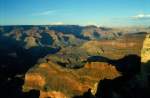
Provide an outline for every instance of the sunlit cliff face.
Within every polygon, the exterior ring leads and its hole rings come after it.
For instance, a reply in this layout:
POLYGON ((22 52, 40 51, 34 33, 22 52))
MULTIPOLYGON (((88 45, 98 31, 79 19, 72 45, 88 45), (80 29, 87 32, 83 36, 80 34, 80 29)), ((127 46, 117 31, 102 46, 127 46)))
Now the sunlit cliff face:
POLYGON ((147 34, 143 43, 143 47, 141 51, 141 60, 142 64, 141 69, 141 79, 143 83, 143 86, 147 87, 148 85, 148 76, 150 73, 150 69, 149 71, 150 67, 150 34, 147 34))
POLYGON ((141 62, 146 63, 150 60, 150 34, 147 34, 143 43, 143 48, 141 52, 141 62))
POLYGON ((28 89, 33 89, 34 88, 38 89, 42 89, 45 84, 45 80, 43 76, 42 76, 38 73, 30 73, 25 76, 25 80, 29 82, 25 83, 27 84, 23 86, 23 90, 24 92, 28 92, 28 89), (38 82, 35 82, 36 81, 38 82), (26 86, 27 85, 29 86, 26 86))
POLYGON ((39 98, 68 98, 62 93, 57 91, 53 91, 49 92, 40 91, 40 95, 39 98))
POLYGON ((23 87, 24 91, 29 91, 33 89, 41 90, 40 91, 40 98, 50 97, 53 98, 72 98, 72 97, 77 95, 81 95, 85 92, 88 91, 89 88, 91 88, 91 93, 94 95, 96 93, 97 89, 97 85, 99 81, 105 78, 108 79, 113 79, 121 75, 116 69, 115 67, 107 63, 101 62, 96 62, 86 63, 84 67, 77 70, 71 69, 73 70, 71 70, 64 68, 63 68, 56 64, 51 62, 46 63, 48 64, 45 63, 37 65, 31 72, 26 73, 25 79, 25 83, 23 87))

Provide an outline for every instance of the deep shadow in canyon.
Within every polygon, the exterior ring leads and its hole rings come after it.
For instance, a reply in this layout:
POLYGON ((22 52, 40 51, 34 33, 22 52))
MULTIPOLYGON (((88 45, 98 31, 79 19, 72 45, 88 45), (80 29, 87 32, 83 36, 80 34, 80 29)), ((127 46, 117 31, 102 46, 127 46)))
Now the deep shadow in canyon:
POLYGON ((22 43, 17 42, 15 39, 3 36, 0 34, 0 71, 0 96, 4 98, 38 98, 39 96, 39 91, 34 90, 29 92, 30 93, 23 93, 22 90, 22 86, 24 82, 24 78, 25 74, 28 70, 30 68, 36 63, 38 59, 43 57, 47 55, 47 54, 51 54, 56 52, 60 49, 53 49, 52 47, 50 52, 49 49, 50 48, 42 47, 36 47, 28 49, 28 50, 22 47, 22 43))
POLYGON ((90 89, 81 96, 76 96, 72 98, 149 98, 150 96, 149 92, 150 90, 150 80, 149 78, 150 76, 146 77, 148 78, 148 85, 147 87, 143 87, 139 77, 138 76, 140 75, 141 71, 141 65, 144 65, 142 64, 141 63, 141 58, 139 56, 130 54, 132 55, 128 55, 118 60, 112 60, 105 57, 98 56, 90 57, 88 60, 88 62, 95 62, 97 61, 106 62, 115 66, 119 72, 120 71, 122 74, 123 75, 112 80, 108 79, 100 80, 98 85, 96 94, 94 95, 93 96, 90 90, 90 89))

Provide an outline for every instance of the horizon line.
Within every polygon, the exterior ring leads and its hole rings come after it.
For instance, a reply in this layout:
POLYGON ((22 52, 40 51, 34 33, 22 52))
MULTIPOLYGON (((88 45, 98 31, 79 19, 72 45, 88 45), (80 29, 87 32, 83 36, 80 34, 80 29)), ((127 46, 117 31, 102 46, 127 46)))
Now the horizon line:
POLYGON ((79 26, 83 27, 90 26, 101 27, 112 28, 116 28, 120 27, 118 28, 131 27, 150 27, 150 24, 149 26, 147 25, 148 26, 144 25, 135 25, 121 26, 102 26, 91 24, 92 25, 87 24, 89 25, 74 24, 0 24, 0 26, 79 26))

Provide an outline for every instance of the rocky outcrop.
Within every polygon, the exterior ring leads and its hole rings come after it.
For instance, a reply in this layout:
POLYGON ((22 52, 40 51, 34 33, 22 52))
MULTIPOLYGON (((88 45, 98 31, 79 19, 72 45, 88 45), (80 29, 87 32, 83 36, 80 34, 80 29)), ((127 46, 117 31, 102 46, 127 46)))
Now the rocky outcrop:
POLYGON ((92 40, 107 39, 114 39, 118 37, 120 37, 116 35, 118 34, 113 33, 111 28, 106 29, 108 28, 99 28, 95 26, 85 26, 82 30, 81 35, 82 33, 82 36, 88 39, 92 40))
POLYGON ((141 77, 143 84, 143 86, 148 87, 150 85, 150 81, 149 81, 148 77, 150 77, 150 34, 147 34, 144 40, 143 45, 141 52, 141 60, 142 64, 141 69, 141 77))
POLYGON ((84 45, 80 46, 81 49, 86 50, 84 51, 88 53, 88 54, 92 56, 93 55, 101 55, 109 58, 116 59, 121 58, 126 55, 129 54, 134 54, 141 55, 141 48, 143 44, 143 38, 145 37, 132 36, 128 37, 130 36, 126 36, 124 37, 119 38, 116 40, 99 40, 101 41, 96 40, 88 41, 82 44, 84 45))
POLYGON ((67 98, 63 93, 56 91, 49 92, 41 91, 40 92, 40 97, 38 98, 67 98))
POLYGON ((26 37, 24 41, 26 43, 25 48, 27 49, 38 46, 37 39, 31 36, 27 37, 26 37))
POLYGON ((141 59, 142 57, 141 62, 146 63, 150 60, 150 54, 149 56, 150 52, 150 34, 147 34, 143 43, 143 47, 141 53, 141 59))
POLYGON ((11 37, 17 40, 17 41, 21 40, 22 34, 20 29, 13 29, 12 31, 5 34, 4 35, 8 37, 11 37))
POLYGON ((29 92, 28 91, 33 89, 36 88, 38 90, 43 88, 46 82, 45 81, 44 77, 38 73, 28 73, 28 75, 27 73, 25 77, 26 83, 23 87, 23 91, 25 92, 29 92))
POLYGON ((70 69, 64 68, 50 61, 47 63, 42 63, 38 65, 37 65, 31 69, 27 73, 25 77, 25 83, 23 87, 26 90, 24 91, 28 91, 34 89, 40 90, 40 98, 50 97, 55 98, 70 98, 77 95, 81 95, 85 92, 88 91, 89 88, 91 88, 91 93, 92 91, 93 95, 96 93, 97 85, 98 81, 104 79, 104 78, 108 79, 112 79, 121 75, 116 69, 115 67, 109 64, 101 62, 93 62, 85 64, 85 67, 78 69, 70 69))
POLYGON ((100 42, 101 41, 89 41, 85 43, 81 46, 81 49, 84 49, 88 54, 93 55, 99 55, 104 53, 103 47, 100 42), (94 47, 93 48, 93 46, 94 46, 94 47))

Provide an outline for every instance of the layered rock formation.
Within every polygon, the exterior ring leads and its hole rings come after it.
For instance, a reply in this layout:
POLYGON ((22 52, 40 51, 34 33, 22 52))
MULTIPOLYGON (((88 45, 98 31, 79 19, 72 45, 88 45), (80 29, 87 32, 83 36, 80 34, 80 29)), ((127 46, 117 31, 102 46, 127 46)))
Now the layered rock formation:
POLYGON ((136 54, 140 56, 141 54, 141 49, 143 45, 143 41, 145 36, 145 34, 137 35, 139 34, 127 35, 129 34, 125 35, 124 36, 119 38, 115 40, 99 40, 89 41, 85 42, 82 46, 79 47, 82 49, 90 55, 92 56, 93 55, 99 55, 114 59, 122 58, 124 56, 128 54, 136 54))
POLYGON ((141 62, 146 63, 150 60, 150 34, 147 34, 143 43, 143 47, 141 53, 141 59, 142 57, 141 62))
MULTIPOLYGON (((110 28, 101 28, 94 26, 83 26, 67 25, 63 26, 4 26, 0 27, 0 42, 3 47, 0 47, 2 60, 0 65, 2 78, 0 85, 2 89, 5 93, 12 92, 8 96, 16 98, 21 98, 22 94, 21 89, 20 85, 23 84, 18 84, 14 78, 19 78, 16 74, 23 76, 28 69, 28 71, 25 76, 25 83, 23 86, 23 91, 26 92, 35 89, 40 91, 40 98, 50 97, 63 98, 68 98, 73 97, 79 95, 79 96, 86 92, 90 92, 93 96, 97 92, 97 88, 99 80, 107 79, 111 80, 122 75, 117 69, 116 65, 114 65, 118 63, 106 62, 122 58, 126 55, 132 54, 141 55, 141 47, 143 46, 143 52, 142 57, 143 67, 143 71, 147 78, 149 71, 149 62, 147 62, 149 58, 148 51, 149 46, 148 35, 143 45, 143 38, 145 33, 141 32, 137 32, 137 30, 118 30, 110 28), (16 87, 12 86, 16 83, 16 87), (132 34, 126 34, 130 32, 132 34), (32 65, 33 67, 29 69, 32 65)), ((124 65, 125 66, 121 66, 126 72, 128 67, 124 65)), ((127 72, 132 73, 130 70, 127 72)), ((142 31, 146 31, 143 28, 142 31)))
POLYGON ((73 70, 73 69, 68 70, 67 68, 64 68, 54 63, 49 61, 48 63, 44 63, 36 65, 35 67, 29 70, 25 77, 25 83, 23 87, 24 89, 24 91, 28 91, 34 89, 40 90, 40 98, 50 97, 55 98, 70 98, 77 95, 81 95, 85 92, 88 91, 89 88, 91 88, 91 92, 94 94, 96 93, 97 85, 99 80, 106 79, 113 79, 121 75, 116 69, 115 67, 109 64, 102 62, 93 62, 85 64, 85 67, 79 69, 73 70), (53 97, 54 96, 56 97, 53 97))
MULTIPOLYGON (((117 40, 113 40, 89 41, 85 43, 81 46, 74 46, 66 47, 60 50, 60 51, 53 55, 48 55, 42 59, 41 58, 39 64, 37 64, 27 72, 26 77, 29 77, 29 78, 25 78, 25 83, 23 87, 26 91, 32 90, 33 89, 40 90, 40 98, 49 97, 51 97, 56 96, 53 98, 71 98, 75 96, 79 96, 83 94, 91 89, 90 93, 94 96, 97 91, 97 87, 100 80, 107 79, 114 79, 122 75, 115 66, 118 64, 122 63, 121 59, 121 60, 117 62, 119 63, 111 62, 113 60, 108 60, 106 57, 108 57, 112 59, 117 59, 124 57, 125 55, 132 54, 140 55, 140 50, 142 46, 143 37, 138 35, 126 35, 126 36, 117 40), (35 79, 31 79, 33 81, 30 81, 30 75, 34 75, 36 74, 40 75, 40 76, 42 80, 41 80, 35 79), (82 64, 82 66, 75 68, 77 67, 66 67, 69 66, 77 66, 79 65, 82 64), (41 81, 45 81, 44 82, 43 86, 39 85, 42 84, 41 81), (99 50, 101 53, 96 52, 99 50), (128 36, 130 36, 130 39, 128 39, 128 36), (92 56, 92 55, 96 55, 97 56, 92 56), (101 56, 105 56, 105 57, 101 57, 101 56), (128 41, 128 43, 125 42, 128 41)), ((120 67, 123 71, 127 71, 130 66, 126 66, 124 65, 129 63, 125 63, 120 67)), ((124 63, 127 60, 125 59, 124 63)), ((132 65, 131 68, 132 70, 132 65)), ((36 75, 35 78, 37 77, 36 75)))

